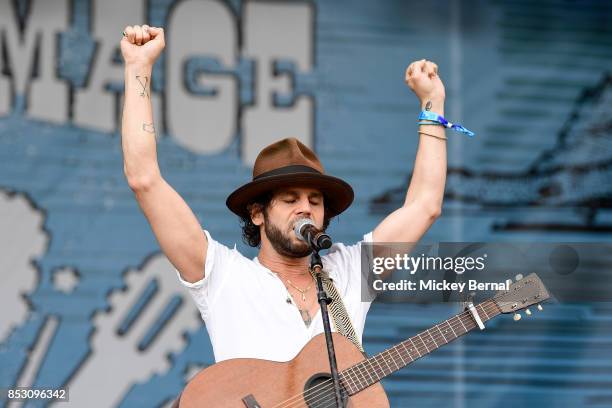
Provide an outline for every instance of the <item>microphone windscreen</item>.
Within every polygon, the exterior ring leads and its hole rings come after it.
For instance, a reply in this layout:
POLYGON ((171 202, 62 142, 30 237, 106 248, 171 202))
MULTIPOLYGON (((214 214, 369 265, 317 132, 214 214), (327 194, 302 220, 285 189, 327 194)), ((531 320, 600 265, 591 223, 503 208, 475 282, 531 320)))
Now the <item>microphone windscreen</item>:
POLYGON ((303 234, 302 236, 303 228, 307 225, 311 225, 315 227, 314 221, 308 218, 304 218, 297 221, 294 226, 294 232, 299 239, 304 241, 303 234))

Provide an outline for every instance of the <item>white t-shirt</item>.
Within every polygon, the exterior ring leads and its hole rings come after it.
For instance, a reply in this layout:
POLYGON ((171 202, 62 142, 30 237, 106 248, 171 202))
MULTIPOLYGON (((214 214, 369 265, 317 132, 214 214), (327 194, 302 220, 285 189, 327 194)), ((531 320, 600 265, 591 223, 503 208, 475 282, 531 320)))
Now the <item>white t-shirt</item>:
MULTIPOLYGON (((280 277, 259 263, 258 258, 248 259, 235 249, 231 249, 212 239, 209 233, 205 231, 208 241, 204 279, 194 283, 184 282, 177 270, 178 279, 189 291, 200 311, 207 328, 217 362, 232 358, 257 358, 276 361, 287 361, 292 359, 312 337, 324 331, 320 311, 314 317, 310 327, 306 327, 296 306, 287 302, 288 292, 280 277)), ((359 243, 350 246, 335 243, 322 258, 323 266, 333 280, 342 298, 357 335, 361 341, 366 315, 372 302, 361 302, 361 247, 359 243)), ((362 242, 372 242, 372 234, 367 233, 362 242)))

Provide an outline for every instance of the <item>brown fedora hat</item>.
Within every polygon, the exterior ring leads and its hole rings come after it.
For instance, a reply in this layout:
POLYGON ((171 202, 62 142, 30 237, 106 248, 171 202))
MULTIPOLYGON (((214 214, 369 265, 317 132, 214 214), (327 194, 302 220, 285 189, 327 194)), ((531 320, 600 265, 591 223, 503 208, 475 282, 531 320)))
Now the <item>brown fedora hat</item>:
POLYGON ((311 187, 320 190, 324 195, 325 204, 328 209, 326 216, 331 217, 338 215, 349 207, 354 198, 354 192, 350 185, 341 179, 325 174, 323 167, 315 153, 295 138, 287 138, 265 147, 256 158, 253 169, 253 177, 252 181, 238 188, 228 196, 226 204, 230 210, 241 217, 248 216, 247 205, 263 194, 280 187, 297 186, 311 187))

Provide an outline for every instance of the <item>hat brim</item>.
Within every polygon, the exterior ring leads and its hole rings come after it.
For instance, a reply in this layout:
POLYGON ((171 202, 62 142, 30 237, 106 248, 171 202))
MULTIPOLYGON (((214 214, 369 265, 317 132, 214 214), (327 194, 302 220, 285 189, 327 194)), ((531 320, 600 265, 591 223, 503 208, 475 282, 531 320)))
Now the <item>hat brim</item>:
POLYGON ((348 208, 353 201, 354 197, 354 192, 350 185, 341 179, 328 175, 312 173, 288 173, 286 174, 269 176, 259 178, 240 187, 230 194, 226 200, 226 204, 229 209, 240 217, 245 217, 249 215, 248 211, 246 207, 261 195, 279 188, 294 186, 297 187, 310 187, 320 190, 324 195, 325 205, 328 210, 325 216, 331 218, 341 213, 348 208))

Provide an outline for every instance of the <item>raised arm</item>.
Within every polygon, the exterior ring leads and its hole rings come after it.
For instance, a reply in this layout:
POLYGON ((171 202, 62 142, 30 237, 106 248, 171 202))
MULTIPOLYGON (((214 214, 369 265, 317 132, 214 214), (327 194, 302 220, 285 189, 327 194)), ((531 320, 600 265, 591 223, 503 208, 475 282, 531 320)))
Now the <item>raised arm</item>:
MULTIPOLYGON (((445 131, 442 126, 428 125, 420 125, 419 130, 419 143, 411 179, 403 205, 388 216, 376 227, 373 233, 374 242, 417 242, 430 227, 441 212, 445 186, 447 167, 447 156, 445 131)), ((422 111, 427 109, 444 116, 445 89, 437 71, 437 65, 430 61, 423 60, 413 62, 406 70, 405 81, 418 97, 422 111)), ((415 112, 415 119, 419 113, 415 112)))
POLYGON ((153 125, 152 109, 150 95, 152 67, 165 46, 163 29, 145 26, 127 26, 121 44, 121 49, 125 64, 125 91, 122 124, 122 144, 125 176, 164 253, 186 281, 194 282, 203 278, 207 240, 198 220, 181 196, 165 181, 161 175, 157 160, 156 143, 156 131, 153 125))

